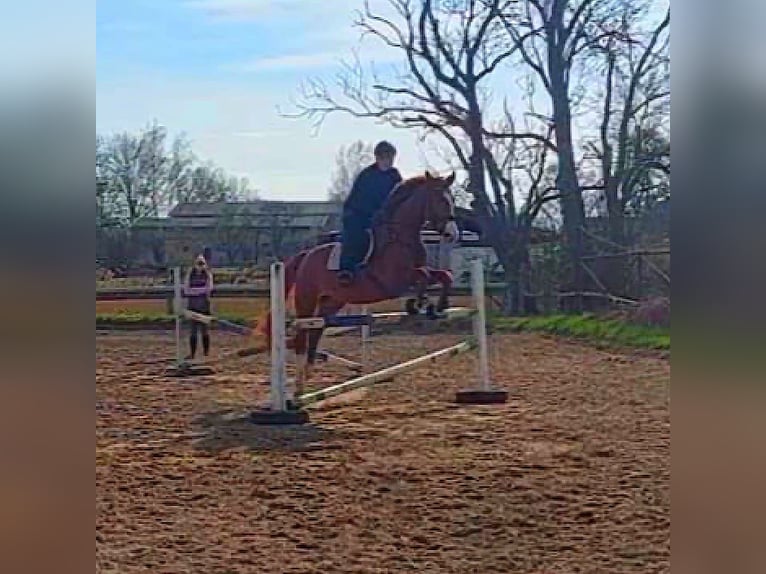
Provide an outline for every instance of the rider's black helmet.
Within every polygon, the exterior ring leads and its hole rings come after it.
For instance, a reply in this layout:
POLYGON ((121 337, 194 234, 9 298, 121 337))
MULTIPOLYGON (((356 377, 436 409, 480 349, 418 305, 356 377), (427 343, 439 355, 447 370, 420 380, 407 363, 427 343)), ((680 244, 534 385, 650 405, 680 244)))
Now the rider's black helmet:
POLYGON ((382 141, 377 143, 374 149, 374 156, 383 156, 390 155, 392 156, 396 154, 396 149, 390 142, 386 141, 382 141))

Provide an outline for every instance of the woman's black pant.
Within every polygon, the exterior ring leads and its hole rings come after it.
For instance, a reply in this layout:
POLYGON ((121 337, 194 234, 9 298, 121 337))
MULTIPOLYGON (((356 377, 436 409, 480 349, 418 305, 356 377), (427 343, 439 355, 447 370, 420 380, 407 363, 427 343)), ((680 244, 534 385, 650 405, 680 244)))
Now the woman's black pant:
POLYGON ((194 359, 198 344, 198 332, 201 331, 203 352, 204 356, 208 356, 210 347, 209 328, 207 324, 193 320, 190 320, 190 336, 189 340, 190 350, 190 357, 194 359))

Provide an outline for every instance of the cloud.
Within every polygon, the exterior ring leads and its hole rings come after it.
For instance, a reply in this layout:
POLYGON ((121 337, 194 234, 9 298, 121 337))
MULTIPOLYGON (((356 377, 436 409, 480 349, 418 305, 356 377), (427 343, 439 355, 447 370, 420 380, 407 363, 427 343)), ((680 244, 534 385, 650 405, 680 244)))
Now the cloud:
POLYGON ((107 32, 114 32, 137 33, 147 32, 152 30, 153 26, 148 22, 135 21, 125 20, 127 21, 109 22, 103 25, 102 29, 107 32))
POLYGON ((270 57, 258 58, 251 61, 234 64, 226 67, 233 71, 244 72, 275 71, 302 70, 332 67, 338 65, 344 54, 336 52, 318 52, 316 53, 292 54, 270 57))
POLYGON ((318 50, 316 51, 255 58, 251 60, 225 65, 224 70, 241 73, 266 72, 283 72, 328 69, 340 70, 342 62, 353 63, 356 57, 364 66, 374 61, 377 66, 392 64, 400 64, 404 59, 403 54, 397 50, 389 49, 375 50, 368 45, 355 44, 350 46, 347 50, 339 49, 328 51, 318 50))
POLYGON ((236 131, 229 134, 233 137, 247 138, 254 139, 270 139, 279 135, 279 132, 275 130, 267 131, 236 131))
POLYGON ((191 0, 187 5, 206 14, 214 19, 223 20, 244 21, 261 20, 266 16, 287 15, 291 10, 299 14, 306 4, 311 4, 327 6, 325 1, 318 2, 310 0, 191 0))
POLYGON ((138 75, 127 74, 108 81, 102 79, 97 86, 96 124, 98 133, 113 133, 125 130, 136 131, 153 118, 166 125, 171 133, 185 132, 192 142, 192 148, 200 157, 211 160, 232 173, 247 176, 253 185, 260 189, 264 198, 301 200, 323 199, 330 182, 338 148, 359 139, 372 143, 382 139, 392 140, 400 151, 397 163, 404 175, 421 173, 430 162, 434 168, 439 163, 434 159, 427 163, 415 133, 345 116, 330 116, 319 133, 315 134, 310 121, 283 118, 277 111, 277 106, 284 105, 287 97, 283 87, 273 87, 261 82, 256 85, 184 78, 145 73, 138 75))
POLYGON ((215 18, 245 20, 259 17, 269 10, 271 3, 266 0, 195 0, 188 2, 188 6, 215 18))
POLYGON ((354 15, 362 6, 361 0, 188 0, 186 5, 201 12, 214 22, 240 22, 263 28, 271 35, 275 31, 284 30, 286 34, 278 35, 266 44, 253 43, 256 51, 251 58, 224 64, 223 70, 242 73, 324 69, 333 67, 352 57, 352 51, 357 49, 362 59, 385 63, 394 62, 394 55, 401 61, 401 54, 395 54, 373 42, 361 42, 360 30, 353 25, 354 15))

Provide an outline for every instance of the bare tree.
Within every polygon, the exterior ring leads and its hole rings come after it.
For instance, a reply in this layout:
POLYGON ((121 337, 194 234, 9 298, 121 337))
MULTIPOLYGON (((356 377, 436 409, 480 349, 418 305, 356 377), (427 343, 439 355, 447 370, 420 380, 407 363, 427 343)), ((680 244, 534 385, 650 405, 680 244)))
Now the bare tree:
POLYGON ((625 246, 625 230, 624 217, 627 206, 631 205, 641 180, 646 184, 651 171, 669 172, 669 145, 667 150, 650 145, 658 140, 650 133, 657 129, 652 113, 662 112, 669 99, 668 46, 669 9, 662 20, 646 38, 639 30, 634 30, 637 19, 634 14, 624 13, 619 35, 609 36, 600 47, 606 62, 605 85, 599 149, 604 193, 609 219, 609 240, 616 245, 625 246))
POLYGON ((252 212, 245 206, 230 203, 224 206, 216 222, 215 234, 218 246, 226 255, 228 264, 232 265, 247 255, 254 236, 255 218, 252 212))
POLYGON ((97 135, 96 140, 96 190, 97 220, 96 222, 98 227, 106 227, 118 224, 120 220, 120 214, 117 201, 114 196, 114 188, 110 184, 108 165, 109 154, 106 139, 97 135))
MULTIPOLYGON (((608 0, 525 0, 513 3, 501 17, 510 40, 517 48, 523 63, 534 72, 549 96, 551 113, 547 120, 553 128, 557 157, 556 185, 561 197, 561 208, 572 272, 572 287, 579 292, 583 287, 583 278, 580 263, 584 250, 583 228, 586 219, 574 143, 572 89, 582 54, 602 36, 602 26, 612 18, 616 4, 608 0)), ((579 309, 582 303, 578 300, 574 306, 579 309)))
POLYGON ((532 141, 549 150, 557 149, 546 131, 517 131, 508 113, 504 119, 502 133, 491 129, 485 111, 489 95, 488 78, 517 52, 517 45, 508 43, 504 16, 517 2, 513 0, 388 0, 392 14, 388 16, 374 10, 367 3, 355 22, 362 34, 401 54, 403 66, 393 74, 383 75, 362 65, 358 58, 347 64, 337 78, 337 89, 332 89, 323 81, 315 78, 303 87, 296 116, 310 118, 319 126, 328 114, 339 112, 386 122, 395 127, 420 129, 424 134, 437 134, 449 145, 467 175, 472 208, 506 272, 510 289, 506 297, 509 308, 514 308, 519 300, 518 279, 514 274, 526 256, 518 239, 518 209, 511 177, 506 160, 495 158, 496 141, 532 141))
POLYGON ((668 9, 660 22, 650 29, 646 29, 646 11, 653 3, 645 2, 637 6, 625 5, 619 20, 608 26, 602 23, 599 36, 590 46, 590 54, 603 64, 595 69, 603 83, 600 105, 600 125, 598 135, 585 144, 597 159, 606 210, 608 240, 601 245, 609 245, 612 256, 608 261, 603 283, 613 294, 624 293, 627 259, 616 256, 629 248, 625 216, 631 210, 635 216, 637 208, 662 191, 669 174, 669 144, 666 137, 669 99, 669 64, 668 47, 670 14, 668 9))
POLYGON ((165 129, 154 123, 137 136, 126 132, 112 136, 106 141, 101 175, 108 186, 109 195, 117 204, 114 212, 121 212, 121 216, 130 226, 139 218, 158 214, 158 210, 161 200, 159 195, 161 191, 157 181, 160 171, 164 165, 164 157, 155 157, 166 135, 165 129))
POLYGON ((210 163, 206 163, 193 168, 188 175, 188 193, 183 200, 189 202, 213 202, 236 201, 254 197, 254 193, 250 192, 247 179, 228 176, 224 170, 210 163))
POLYGON ((178 202, 204 202, 236 200, 254 196, 246 179, 229 176, 221 169, 209 163, 200 164, 192 152, 189 144, 184 136, 178 136, 173 140, 170 151, 167 150, 167 130, 155 122, 138 133, 125 132, 109 136, 97 136, 96 147, 97 210, 99 222, 131 226, 140 218, 158 216, 162 207, 178 202))
POLYGON ((337 202, 343 202, 348 195, 352 187, 354 180, 362 169, 373 162, 374 158, 373 151, 373 146, 359 140, 347 146, 341 147, 336 156, 336 167, 332 178, 332 182, 328 192, 329 200, 337 202))
POLYGON ((194 181, 191 176, 197 162, 197 159, 192 151, 190 143, 184 135, 179 135, 173 142, 166 162, 167 170, 166 174, 167 192, 167 200, 169 204, 173 203, 193 201, 194 195, 194 181))
MULTIPOLYGON (((648 121, 646 125, 642 124, 636 126, 633 131, 628 145, 629 149, 630 177, 624 185, 625 195, 620 197, 624 206, 625 214, 638 216, 650 210, 659 202, 670 198, 670 140, 665 130, 655 125, 653 121, 648 121)), ((630 235, 627 229, 626 234, 630 235)))

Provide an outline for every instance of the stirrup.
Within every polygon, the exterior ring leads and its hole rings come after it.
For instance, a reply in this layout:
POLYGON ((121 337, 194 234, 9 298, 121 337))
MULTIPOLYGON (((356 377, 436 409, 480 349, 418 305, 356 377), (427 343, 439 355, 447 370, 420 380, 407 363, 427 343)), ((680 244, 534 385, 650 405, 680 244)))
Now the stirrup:
POLYGON ((353 272, 346 270, 340 270, 337 274, 337 278, 339 285, 344 286, 348 286, 352 284, 355 277, 353 272))

